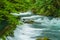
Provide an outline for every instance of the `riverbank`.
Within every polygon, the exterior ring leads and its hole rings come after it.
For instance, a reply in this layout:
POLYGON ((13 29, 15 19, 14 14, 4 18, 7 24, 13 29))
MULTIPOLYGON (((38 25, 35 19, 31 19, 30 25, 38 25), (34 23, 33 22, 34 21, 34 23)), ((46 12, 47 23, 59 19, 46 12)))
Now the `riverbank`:
POLYGON ((15 30, 16 26, 17 25, 13 24, 15 26, 10 25, 9 27, 9 25, 5 27, 1 32, 0 30, 0 37, 2 40, 6 40, 6 37, 9 36, 13 35, 14 32, 13 31, 15 30))
MULTIPOLYGON (((13 33, 14 35, 14 30, 15 30, 17 25, 15 24, 10 25, 5 26, 5 28, 4 29, 0 31, 0 39, 5 40, 6 40, 6 37, 9 36, 14 36, 13 33), (12 27, 12 25, 13 25, 13 26, 12 27)), ((18 25, 21 25, 22 23, 23 22, 19 21, 18 25)))

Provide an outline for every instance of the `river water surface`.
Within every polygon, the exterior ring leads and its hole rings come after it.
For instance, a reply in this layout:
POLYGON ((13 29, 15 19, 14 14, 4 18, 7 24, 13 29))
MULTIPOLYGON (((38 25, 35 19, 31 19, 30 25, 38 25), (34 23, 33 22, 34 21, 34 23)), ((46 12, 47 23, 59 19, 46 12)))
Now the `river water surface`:
POLYGON ((21 25, 17 25, 17 27, 14 31, 14 37, 8 36, 7 36, 6 40, 36 40, 36 38, 47 37, 51 39, 52 40, 60 40, 60 18, 55 18, 43 16, 35 15, 30 12, 25 12, 27 13, 21 13, 20 17, 21 16, 20 20, 24 23, 21 25), (32 19, 33 23, 29 23, 27 22, 31 21, 32 19))

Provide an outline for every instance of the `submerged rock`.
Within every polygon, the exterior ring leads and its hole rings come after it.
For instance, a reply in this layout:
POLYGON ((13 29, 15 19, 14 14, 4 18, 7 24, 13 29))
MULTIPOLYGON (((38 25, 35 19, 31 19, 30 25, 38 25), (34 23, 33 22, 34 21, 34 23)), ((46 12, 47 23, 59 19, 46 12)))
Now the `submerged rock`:
POLYGON ((34 23, 34 21, 32 20, 25 20, 24 18, 23 22, 26 23, 34 23))

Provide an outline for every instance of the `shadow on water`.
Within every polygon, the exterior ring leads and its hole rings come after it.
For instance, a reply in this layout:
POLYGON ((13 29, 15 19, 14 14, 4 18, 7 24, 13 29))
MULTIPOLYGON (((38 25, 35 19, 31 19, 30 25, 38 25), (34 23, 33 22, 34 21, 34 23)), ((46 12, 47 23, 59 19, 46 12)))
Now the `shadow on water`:
POLYGON ((4 29, 7 25, 8 24, 7 21, 3 20, 5 21, 1 21, 0 26, 0 31, 4 30, 4 29))

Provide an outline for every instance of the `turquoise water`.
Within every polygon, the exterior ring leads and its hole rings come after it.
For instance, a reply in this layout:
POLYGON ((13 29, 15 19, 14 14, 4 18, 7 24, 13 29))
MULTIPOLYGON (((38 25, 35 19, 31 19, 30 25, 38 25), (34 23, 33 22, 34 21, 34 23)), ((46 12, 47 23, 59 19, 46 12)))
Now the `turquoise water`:
POLYGON ((43 16, 35 15, 30 12, 26 12, 25 14, 23 13, 22 12, 20 16, 21 16, 20 20, 24 23, 21 25, 17 25, 17 27, 14 31, 14 37, 8 36, 7 36, 6 40, 36 40, 36 38, 47 37, 51 40, 60 40, 60 18, 55 18, 43 16), (32 19, 33 23, 29 23, 27 22, 31 21, 32 19))

